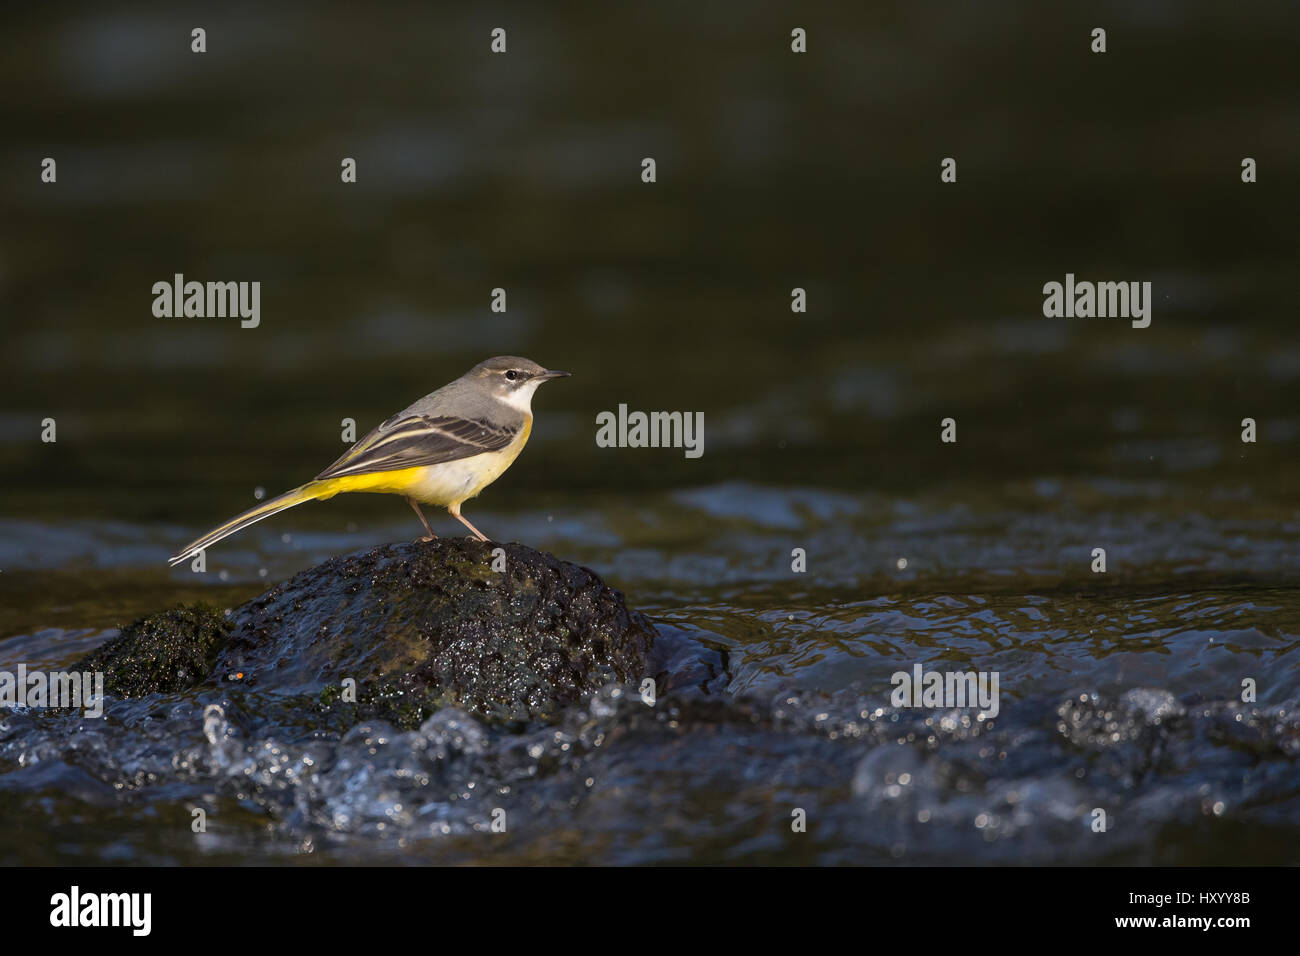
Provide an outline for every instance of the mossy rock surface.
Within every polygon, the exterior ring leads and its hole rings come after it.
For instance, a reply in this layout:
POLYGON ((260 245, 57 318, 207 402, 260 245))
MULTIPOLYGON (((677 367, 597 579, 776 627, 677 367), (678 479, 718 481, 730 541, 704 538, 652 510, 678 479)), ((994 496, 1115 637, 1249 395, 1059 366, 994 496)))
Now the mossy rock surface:
POLYGON ((140 619, 122 628, 120 634, 82 658, 76 665, 79 670, 104 672, 106 692, 122 697, 138 697, 153 693, 176 693, 198 685, 210 676, 234 627, 221 610, 211 605, 196 604, 176 607, 140 619))
POLYGON ((442 538, 432 542, 384 546, 365 553, 331 559, 280 584, 225 616, 215 609, 197 606, 177 608, 139 620, 81 662, 105 671, 107 691, 124 697, 221 685, 293 698, 338 717, 380 716, 409 727, 450 703, 493 721, 553 720, 561 710, 610 680, 635 681, 648 676, 655 629, 643 615, 628 610, 622 595, 589 570, 520 545, 442 538), (495 548, 504 550, 504 571, 493 570, 495 548), (355 702, 350 699, 348 679, 355 681, 355 702))

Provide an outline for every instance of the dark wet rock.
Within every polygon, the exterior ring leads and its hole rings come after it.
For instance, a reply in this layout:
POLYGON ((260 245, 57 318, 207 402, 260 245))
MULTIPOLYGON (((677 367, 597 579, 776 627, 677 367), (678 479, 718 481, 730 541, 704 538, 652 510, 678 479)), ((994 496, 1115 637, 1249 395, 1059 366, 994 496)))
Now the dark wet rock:
POLYGON ((154 693, 174 693, 193 687, 212 672, 219 654, 233 628, 220 610, 209 605, 196 604, 176 607, 141 619, 122 628, 119 635, 81 659, 77 666, 83 670, 104 672, 106 692, 123 697, 134 697, 154 693))
POLYGON ((484 543, 466 539, 440 539, 433 542, 385 546, 365 553, 335 558, 303 572, 229 613, 226 619, 210 608, 179 608, 140 620, 81 663, 105 671, 108 693, 124 696, 231 685, 273 694, 277 710, 308 710, 330 727, 348 727, 360 719, 378 717, 410 730, 441 708, 453 706, 492 722, 548 720, 608 682, 636 681, 653 675, 648 658, 656 632, 644 616, 628 610, 622 596, 589 570, 517 544, 484 543), (493 570, 495 548, 504 549, 504 571, 493 570))

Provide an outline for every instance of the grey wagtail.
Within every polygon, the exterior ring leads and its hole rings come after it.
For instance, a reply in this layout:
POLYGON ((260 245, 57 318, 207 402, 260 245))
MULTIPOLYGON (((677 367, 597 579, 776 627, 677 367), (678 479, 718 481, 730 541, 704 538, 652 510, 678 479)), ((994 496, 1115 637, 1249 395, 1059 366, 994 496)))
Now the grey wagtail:
POLYGON ((366 492, 404 495, 428 533, 422 542, 436 538, 420 508, 420 504, 443 506, 481 541, 489 540, 460 513, 461 504, 476 496, 510 466, 526 444, 532 428, 531 398, 541 383, 570 373, 549 370, 525 358, 500 355, 480 363, 460 378, 422 398, 369 432, 315 479, 235 517, 187 545, 168 561, 173 567, 228 536, 267 517, 307 501, 328 499, 341 492, 366 492))

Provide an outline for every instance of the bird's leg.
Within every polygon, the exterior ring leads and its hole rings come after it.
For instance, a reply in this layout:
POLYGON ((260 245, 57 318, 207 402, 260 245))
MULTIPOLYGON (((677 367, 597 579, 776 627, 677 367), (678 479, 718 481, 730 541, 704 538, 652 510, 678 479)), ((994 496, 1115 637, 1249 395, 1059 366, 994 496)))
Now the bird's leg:
POLYGON ((433 532, 421 510, 417 502, 412 498, 408 496, 406 499, 416 513, 428 534, 416 540, 423 542, 428 542, 436 539, 437 535, 433 532))
POLYGON ((486 542, 490 540, 485 536, 471 523, 461 514, 458 506, 449 507, 449 512, 466 526, 474 535, 479 541, 486 542))

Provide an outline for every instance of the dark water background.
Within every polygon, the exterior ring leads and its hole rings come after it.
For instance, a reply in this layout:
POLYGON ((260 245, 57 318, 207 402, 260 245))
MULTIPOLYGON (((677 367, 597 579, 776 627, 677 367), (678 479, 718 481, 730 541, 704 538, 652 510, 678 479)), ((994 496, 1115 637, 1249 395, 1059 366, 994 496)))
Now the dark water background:
POLYGON ((465 510, 481 529, 593 567, 682 644, 717 656, 725 670, 703 696, 764 715, 752 727, 732 713, 714 734, 677 734, 635 701, 600 698, 566 724, 507 741, 451 713, 412 737, 364 726, 342 741, 277 741, 221 698, 118 703, 104 722, 74 730, 26 712, 0 719, 0 856, 7 862, 517 861, 610 862, 1300 862, 1300 535, 1296 218, 1300 153, 1295 4, 908 4, 888 5, 681 4, 646 7, 229 5, 193 12, 165 5, 6 10, 0 36, 0 301, 5 399, 0 417, 0 665, 66 663, 137 616, 198 597, 231 607, 323 557, 417 534, 409 509, 395 497, 347 496, 288 512, 212 549, 206 576, 165 568, 166 555, 219 520, 312 476, 341 452, 340 419, 354 417, 360 433, 489 354, 519 353, 575 374, 539 392, 532 442, 508 474, 465 510), (915 665, 1000 672, 1003 710, 994 723, 888 708, 889 674, 915 665), (197 280, 261 280, 261 324, 153 317, 151 285, 178 272, 197 280), (1082 279, 1153 282, 1153 323, 1042 317, 1042 287, 1070 272, 1082 279), (703 411, 706 453, 595 447, 595 413, 619 407, 703 411), (523 826, 506 840, 481 833, 489 803, 470 796, 507 779, 523 826), (1112 807, 1113 831, 1093 835, 1086 813, 1112 807), (210 833, 190 833, 190 807, 209 807, 210 833), (508 28, 509 54, 487 53, 493 26, 508 28), (790 807, 809 809, 809 833, 789 833, 790 807), (791 27, 808 29, 810 53, 789 53, 791 27), (1091 27, 1108 28, 1109 53, 1089 53, 1091 27), (339 183, 341 157, 358 158, 358 184, 339 183), (188 52, 194 25, 207 27, 208 54, 188 52), (42 157, 58 159, 57 185, 38 181, 42 157), (808 289, 809 313, 790 313, 792 287, 808 289), (958 184, 938 181, 945 156, 958 159, 958 184), (1239 181, 1244 156, 1259 161, 1259 183, 1239 181), (658 183, 640 183, 644 156, 658 159, 658 183), (495 286, 508 289, 508 313, 488 310, 495 286), (956 445, 938 441, 945 416, 958 420, 956 445), (43 418, 57 419, 58 443, 39 441, 43 418), (1241 443, 1242 418, 1257 420, 1259 442, 1241 443), (1108 551, 1107 574, 1090 573, 1094 547, 1108 551), (1258 702, 1240 702, 1242 679, 1258 681, 1258 702), (807 573, 790 572, 794 547, 807 549, 807 573))

